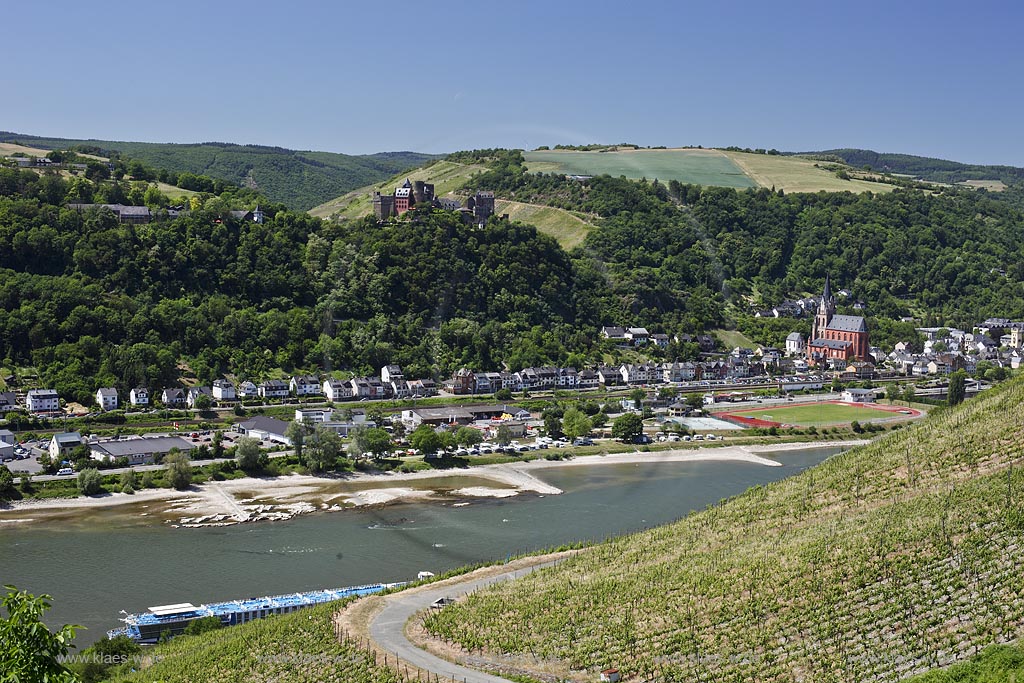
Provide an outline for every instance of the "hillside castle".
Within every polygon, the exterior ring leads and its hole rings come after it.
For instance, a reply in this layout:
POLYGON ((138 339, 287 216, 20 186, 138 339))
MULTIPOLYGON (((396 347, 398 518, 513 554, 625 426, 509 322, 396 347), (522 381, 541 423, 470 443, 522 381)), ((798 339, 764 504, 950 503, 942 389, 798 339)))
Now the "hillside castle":
POLYGON ((415 206, 426 203, 445 210, 459 211, 466 222, 485 223, 495 210, 494 192, 480 191, 468 198, 464 208, 458 200, 447 198, 436 198, 433 184, 418 180, 414 182, 407 180, 390 195, 383 195, 379 192, 374 192, 371 198, 374 214, 379 221, 395 216, 400 216, 415 206))
POLYGON ((812 325, 810 340, 807 345, 807 360, 812 365, 834 359, 846 362, 867 359, 869 348, 868 332, 864 318, 860 316, 842 315, 835 314, 835 299, 832 295, 829 276, 826 277, 823 294, 812 325))

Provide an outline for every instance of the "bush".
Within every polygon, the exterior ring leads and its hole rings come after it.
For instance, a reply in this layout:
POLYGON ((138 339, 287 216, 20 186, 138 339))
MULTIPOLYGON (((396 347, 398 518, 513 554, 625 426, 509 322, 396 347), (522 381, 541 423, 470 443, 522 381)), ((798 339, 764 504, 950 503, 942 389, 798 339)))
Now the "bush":
POLYGON ((102 492, 103 475, 96 469, 88 468, 79 473, 78 478, 78 489, 84 495, 94 495, 102 492))

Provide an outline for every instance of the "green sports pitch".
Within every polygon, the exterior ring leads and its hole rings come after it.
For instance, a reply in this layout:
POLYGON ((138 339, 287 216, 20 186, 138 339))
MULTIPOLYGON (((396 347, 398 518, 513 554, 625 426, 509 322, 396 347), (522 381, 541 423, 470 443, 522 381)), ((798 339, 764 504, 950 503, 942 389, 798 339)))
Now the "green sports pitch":
POLYGON ((529 151, 524 154, 528 170, 533 171, 553 172, 577 175, 598 175, 607 174, 614 177, 623 176, 630 179, 657 179, 663 182, 676 180, 683 183, 736 188, 749 188, 758 186, 728 156, 716 150, 696 149, 633 149, 606 152, 588 151, 550 150, 529 151))
POLYGON ((729 414, 741 417, 803 427, 848 424, 854 421, 867 422, 899 418, 909 418, 921 414, 917 411, 903 412, 899 409, 878 406, 870 404, 857 405, 823 402, 771 407, 749 410, 730 411, 729 414))

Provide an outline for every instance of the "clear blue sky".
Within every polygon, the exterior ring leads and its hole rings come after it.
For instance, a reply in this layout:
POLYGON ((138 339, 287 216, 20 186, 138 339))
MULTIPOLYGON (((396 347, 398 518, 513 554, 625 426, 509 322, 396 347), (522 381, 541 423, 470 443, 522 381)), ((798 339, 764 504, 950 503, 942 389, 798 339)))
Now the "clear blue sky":
POLYGON ((1011 1, 728 2, 546 1, 481 2, 259 2, 109 2, 9 1, 2 12, 8 49, 0 111, 0 129, 40 135, 175 142, 224 141, 354 153, 407 149, 428 152, 495 146, 532 148, 543 144, 629 141, 644 145, 751 146, 796 151, 849 146, 1024 167, 1024 137, 1020 130, 1024 101, 1024 4, 1011 1))

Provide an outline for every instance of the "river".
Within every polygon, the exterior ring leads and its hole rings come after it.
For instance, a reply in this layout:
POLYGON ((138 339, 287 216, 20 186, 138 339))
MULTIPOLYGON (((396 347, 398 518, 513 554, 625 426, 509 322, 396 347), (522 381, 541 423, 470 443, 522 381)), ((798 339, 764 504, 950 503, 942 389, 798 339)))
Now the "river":
POLYGON ((375 582, 412 580, 421 569, 438 573, 470 563, 503 559, 509 555, 581 540, 596 540, 668 522, 754 486, 791 476, 842 450, 833 447, 763 453, 783 464, 780 468, 742 462, 711 461, 580 466, 538 470, 537 476, 565 492, 554 496, 522 495, 513 498, 456 500, 445 503, 396 504, 388 507, 306 515, 289 520, 218 528, 177 529, 143 518, 127 518, 112 511, 88 517, 88 523, 60 523, 60 528, 31 525, 0 530, 0 583, 53 596, 53 608, 46 617, 50 626, 73 622, 88 627, 75 640, 80 648, 104 636, 107 629, 118 626, 119 611, 140 612, 150 606, 184 602, 205 602, 375 582))

